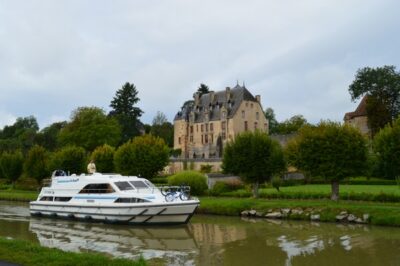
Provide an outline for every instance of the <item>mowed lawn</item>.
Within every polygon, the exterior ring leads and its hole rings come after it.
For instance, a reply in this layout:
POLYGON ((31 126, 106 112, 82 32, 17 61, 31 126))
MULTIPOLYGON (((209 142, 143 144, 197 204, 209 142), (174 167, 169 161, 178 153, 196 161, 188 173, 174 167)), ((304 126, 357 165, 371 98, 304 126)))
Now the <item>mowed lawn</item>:
MULTIPOLYGON (((396 185, 339 185, 339 193, 359 193, 378 194, 382 194, 380 193, 399 195, 400 197, 400 187, 396 185)), ((302 185, 286 187, 280 187, 281 192, 291 193, 291 192, 295 193, 299 193, 303 192, 306 193, 331 193, 331 186, 327 184, 322 184, 320 185, 302 185)), ((265 194, 274 193, 278 191, 274 188, 267 188, 259 190, 262 193, 267 193, 265 194)))

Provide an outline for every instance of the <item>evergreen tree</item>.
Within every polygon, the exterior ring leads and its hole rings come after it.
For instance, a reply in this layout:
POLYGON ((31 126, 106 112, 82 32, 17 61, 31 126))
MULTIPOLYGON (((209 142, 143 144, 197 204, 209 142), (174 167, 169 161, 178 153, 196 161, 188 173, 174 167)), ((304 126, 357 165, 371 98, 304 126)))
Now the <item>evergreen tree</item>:
POLYGON ((210 93, 209 92, 209 87, 206 85, 202 83, 201 82, 200 86, 197 91, 198 92, 200 93, 200 96, 204 94, 210 93))
POLYGON ((134 106, 141 100, 137 96, 138 92, 134 84, 127 82, 117 91, 115 96, 111 102, 110 106, 113 110, 108 115, 116 117, 120 124, 122 129, 122 134, 121 143, 123 143, 135 136, 138 136, 140 133, 140 123, 139 119, 143 112, 140 108, 134 106))

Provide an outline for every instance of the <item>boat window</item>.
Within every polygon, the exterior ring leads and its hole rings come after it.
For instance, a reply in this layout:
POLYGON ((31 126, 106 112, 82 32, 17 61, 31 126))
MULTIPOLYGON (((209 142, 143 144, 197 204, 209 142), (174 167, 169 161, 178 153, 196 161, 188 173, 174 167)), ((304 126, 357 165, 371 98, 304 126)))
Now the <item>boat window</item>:
POLYGON ((66 202, 70 201, 72 197, 56 197, 55 196, 54 201, 66 202))
POLYGON ((119 199, 115 200, 115 203, 136 203, 149 202, 149 201, 144 199, 138 198, 117 198, 119 199))
POLYGON ((142 181, 130 181, 130 182, 134 187, 138 189, 143 188, 148 188, 148 186, 142 181))
POLYGON ((146 180, 143 182, 145 182, 147 186, 151 188, 155 188, 154 183, 153 185, 150 181, 146 180))
POLYGON ((53 201, 53 197, 47 196, 43 196, 45 197, 41 197, 40 200, 41 201, 53 201))
POLYGON ((129 190, 133 190, 134 188, 127 182, 115 182, 114 184, 122 191, 129 190))
POLYGON ((107 183, 96 183, 94 184, 89 184, 84 187, 79 193, 94 193, 98 194, 103 193, 111 193, 115 192, 111 185, 107 183))

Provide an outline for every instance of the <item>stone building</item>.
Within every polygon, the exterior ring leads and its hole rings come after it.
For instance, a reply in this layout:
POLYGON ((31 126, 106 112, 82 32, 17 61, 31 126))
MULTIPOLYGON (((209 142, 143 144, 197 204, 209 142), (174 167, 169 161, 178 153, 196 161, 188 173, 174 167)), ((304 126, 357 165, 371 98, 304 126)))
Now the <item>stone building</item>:
POLYGON ((268 121, 264 115, 259 95, 254 96, 249 92, 245 86, 236 85, 232 88, 227 87, 224 91, 211 92, 201 95, 197 92, 193 95, 193 100, 186 101, 175 117, 174 122, 174 149, 181 149, 182 153, 182 158, 189 159, 198 159, 220 158, 222 155, 223 148, 227 141, 233 140, 237 134, 246 131, 253 131, 258 130, 268 132, 268 121))
POLYGON ((366 108, 367 104, 367 96, 364 96, 355 111, 346 113, 344 117, 344 123, 352 125, 357 128, 364 134, 370 136, 370 130, 368 125, 367 110, 366 108))

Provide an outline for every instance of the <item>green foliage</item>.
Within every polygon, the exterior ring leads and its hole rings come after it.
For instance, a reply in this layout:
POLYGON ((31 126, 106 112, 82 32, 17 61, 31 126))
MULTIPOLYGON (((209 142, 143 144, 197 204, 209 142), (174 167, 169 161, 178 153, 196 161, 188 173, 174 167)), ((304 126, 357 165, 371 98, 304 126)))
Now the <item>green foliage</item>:
POLYGON ((367 152, 366 141, 359 131, 353 127, 332 122, 322 122, 316 127, 307 126, 300 130, 299 135, 290 142, 287 147, 286 152, 288 156, 289 163, 306 173, 308 173, 312 176, 320 176, 329 181, 333 180, 338 181, 343 179, 348 176, 354 176, 363 173, 366 166, 367 152))
POLYGON ((162 138, 166 143, 169 147, 173 147, 174 129, 173 125, 167 121, 165 114, 161 112, 157 112, 157 116, 153 119, 153 123, 150 130, 150 134, 162 138))
POLYGON ((272 187, 276 189, 279 193, 280 190, 281 185, 282 187, 283 182, 282 178, 279 176, 274 176, 271 181, 271 183, 272 187))
POLYGON ((13 183, 21 176, 23 168, 23 156, 21 152, 19 151, 16 151, 12 152, 5 152, 1 154, 0 159, 0 167, 2 174, 2 176, 8 180, 13 183))
POLYGON ((181 155, 182 151, 181 149, 171 149, 170 154, 171 156, 175 157, 179 157, 181 155))
POLYGON ((10 126, 5 126, 1 132, 0 130, 0 147, 2 151, 14 151, 21 148, 24 153, 28 150, 34 145, 35 137, 39 127, 35 117, 30 116, 23 118, 18 118, 14 124, 10 126))
POLYGON ((119 147, 114 156, 114 163, 118 172, 125 175, 133 175, 142 176, 148 178, 152 178, 168 164, 169 160, 169 150, 163 139, 149 135, 143 135, 145 136, 136 137, 131 141, 126 143, 119 147))
POLYGON ((373 148, 375 152, 377 157, 378 165, 380 171, 383 177, 394 180, 396 177, 400 176, 400 116, 393 124, 393 126, 388 125, 379 132, 375 137, 373 143, 373 148))
POLYGON ((185 185, 190 186, 192 195, 203 195, 207 189, 206 177, 202 174, 194 171, 182 171, 168 178, 168 184, 174 186, 185 185))
POLYGON ((64 171, 77 174, 84 173, 86 169, 87 156, 85 151, 82 147, 72 146, 67 146, 56 152, 52 155, 50 163, 50 168, 51 172, 57 169, 65 170, 64 171))
POLYGON ((384 127, 387 123, 391 123, 400 113, 400 73, 396 71, 395 66, 385 66, 374 68, 366 67, 358 70, 356 74, 355 79, 349 87, 349 91, 353 101, 367 95, 367 114, 371 130, 373 135, 379 131, 379 129, 384 127))
POLYGON ((131 139, 131 138, 140 134, 139 119, 143 112, 140 108, 134 106, 141 100, 138 97, 138 92, 134 84, 130 84, 129 82, 126 82, 121 89, 117 90, 116 94, 110 104, 112 110, 109 115, 117 119, 121 127, 122 135, 120 143, 124 143, 131 139))
MULTIPOLYGON (((254 132, 246 132, 238 135, 233 142, 228 142, 225 148, 223 159, 222 167, 225 173, 231 173, 239 176, 247 182, 258 184, 270 180, 274 174, 282 172, 285 168, 285 161, 281 147, 278 142, 271 139, 267 134, 258 131, 254 132)), ((254 191, 256 196, 256 191, 254 191)))
POLYGON ((63 127, 64 128, 67 124, 66 120, 62 122, 58 122, 54 123, 49 126, 44 128, 37 134, 35 138, 35 142, 39 145, 50 151, 54 151, 55 150, 59 147, 58 144, 58 137, 59 133, 63 127))
POLYGON ((96 167, 97 172, 104 173, 112 173, 114 170, 114 158, 115 148, 110 146, 106 144, 102 145, 104 146, 100 146, 95 149, 91 155, 90 159, 95 161, 96 167))
POLYGON ((243 183, 237 180, 231 180, 229 181, 217 181, 209 192, 211 194, 209 195, 217 196, 222 195, 220 194, 225 193, 235 191, 241 189, 245 188, 244 187, 243 183))
POLYGON ((272 108, 267 108, 264 113, 264 114, 266 118, 269 122, 269 132, 270 134, 274 134, 279 133, 278 130, 278 126, 279 124, 277 120, 276 119, 274 111, 272 108))
POLYGON ((18 190, 34 191, 38 189, 39 185, 38 181, 37 180, 33 178, 29 178, 25 177, 26 178, 20 178, 16 181, 15 185, 15 189, 18 190))
POLYGON ((206 85, 202 83, 201 83, 197 91, 200 95, 201 97, 204 93, 205 94, 209 93, 209 87, 206 85))
POLYGON ((33 178, 40 182, 43 178, 47 177, 50 175, 50 171, 48 169, 48 163, 49 157, 47 152, 43 147, 36 145, 30 149, 24 162, 24 172, 26 176, 33 178))
POLYGON ((119 142, 121 134, 121 130, 117 120, 106 116, 104 110, 96 107, 81 107, 72 112, 71 121, 63 128, 62 128, 59 134, 59 141, 64 145, 71 145, 80 146, 90 151, 94 150, 98 146, 105 144, 108 144, 114 147, 119 142))
POLYGON ((274 133, 283 134, 289 134, 297 131, 304 126, 308 125, 308 123, 306 119, 301 115, 296 115, 280 123, 278 123, 277 127, 275 131, 277 131, 274 133))
POLYGON ((212 172, 212 170, 213 166, 208 164, 203 164, 201 165, 200 166, 200 172, 203 173, 208 173, 212 172))

